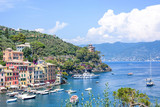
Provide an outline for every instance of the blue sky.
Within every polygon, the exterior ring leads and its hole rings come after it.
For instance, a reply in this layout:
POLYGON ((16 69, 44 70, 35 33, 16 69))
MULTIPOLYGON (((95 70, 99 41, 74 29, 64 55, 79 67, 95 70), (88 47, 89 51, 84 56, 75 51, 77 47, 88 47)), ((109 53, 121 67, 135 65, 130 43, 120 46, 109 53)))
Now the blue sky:
POLYGON ((158 0, 0 0, 0 25, 1 25, 17 29, 19 28, 31 30, 36 30, 45 33, 51 34, 55 34, 59 37, 68 42, 79 45, 80 44, 84 44, 93 43, 93 44, 109 42, 115 42, 119 41, 124 42, 134 42, 149 41, 160 40, 160 35, 159 37, 160 32, 156 28, 160 27, 160 18, 159 13, 160 5, 159 7, 160 1, 158 0), (145 29, 153 29, 148 31, 145 29), (148 38, 153 37, 153 40, 148 38))

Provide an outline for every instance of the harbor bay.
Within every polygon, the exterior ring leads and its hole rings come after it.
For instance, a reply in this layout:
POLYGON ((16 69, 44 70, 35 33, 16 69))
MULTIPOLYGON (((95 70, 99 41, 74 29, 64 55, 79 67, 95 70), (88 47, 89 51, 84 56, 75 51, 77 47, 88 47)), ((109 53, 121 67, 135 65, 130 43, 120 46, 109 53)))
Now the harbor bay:
MULTIPOLYGON (((149 62, 104 62, 106 63, 112 68, 112 72, 98 73, 95 74, 100 75, 99 78, 95 79, 75 79, 71 76, 68 76, 68 84, 61 85, 53 87, 53 89, 60 88, 65 90, 57 93, 52 93, 45 95, 36 95, 36 99, 24 100, 19 100, 18 98, 17 102, 9 103, 7 105, 6 101, 9 97, 4 94, 0 94, 0 106, 3 107, 32 107, 30 106, 39 107, 45 107, 43 106, 52 107, 58 107, 65 106, 66 102, 72 95, 76 95, 81 99, 81 94, 83 93, 84 102, 85 101, 89 100, 89 96, 88 91, 85 91, 85 89, 90 88, 92 88, 92 91, 91 91, 95 98, 99 96, 98 95, 102 98, 103 98, 103 92, 105 89, 105 83, 109 83, 108 84, 109 89, 108 89, 110 101, 113 102, 113 91, 117 91, 119 88, 124 87, 128 87, 133 88, 140 91, 140 92, 145 93, 149 96, 151 103, 155 103, 156 98, 158 100, 160 99, 159 95, 160 95, 159 89, 160 91, 160 85, 159 87, 160 79, 159 73, 160 66, 160 62, 152 62, 152 81, 153 79, 155 85, 152 87, 146 87, 146 83, 145 79, 149 77, 149 72, 150 66, 149 62), (65 91, 70 89, 75 90, 76 90, 76 93, 70 94, 66 93, 65 91), (128 76, 128 72, 129 73, 132 72, 133 74, 132 76, 128 76), (96 82, 99 81, 98 83, 96 82)), ((80 99, 79 105, 81 103, 80 99)))

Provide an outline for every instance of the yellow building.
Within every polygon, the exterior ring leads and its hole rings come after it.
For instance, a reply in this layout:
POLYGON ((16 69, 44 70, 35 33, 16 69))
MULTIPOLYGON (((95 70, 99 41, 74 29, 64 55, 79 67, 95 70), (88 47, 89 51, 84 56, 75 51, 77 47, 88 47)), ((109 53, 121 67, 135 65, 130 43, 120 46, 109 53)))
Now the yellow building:
POLYGON ((26 73, 27 77, 27 84, 29 85, 34 84, 34 77, 35 65, 33 63, 29 62, 24 62, 24 65, 28 66, 28 72, 26 73))
POLYGON ((27 68, 28 70, 28 66, 26 65, 17 65, 18 70, 17 68, 18 72, 19 70, 19 86, 21 87, 25 85, 25 86, 29 85, 27 83, 27 77, 28 73, 27 75, 28 71, 27 68))
POLYGON ((35 66, 34 75, 34 83, 44 83, 45 79, 46 67, 46 66, 42 64, 39 64, 35 66))

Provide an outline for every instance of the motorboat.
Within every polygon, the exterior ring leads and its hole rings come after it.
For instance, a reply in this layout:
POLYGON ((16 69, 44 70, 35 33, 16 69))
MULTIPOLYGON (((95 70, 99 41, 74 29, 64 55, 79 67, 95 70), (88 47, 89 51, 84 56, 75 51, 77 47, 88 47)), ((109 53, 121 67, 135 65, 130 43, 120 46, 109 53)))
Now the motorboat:
POLYGON ((85 91, 89 91, 93 89, 92 88, 89 88, 85 89, 85 91))
POLYGON ((134 74, 132 73, 128 73, 128 76, 132 76, 134 74))
POLYGON ((35 99, 36 95, 22 95, 21 99, 23 100, 34 99, 35 99))
POLYGON ((98 78, 100 76, 98 75, 93 74, 95 73, 90 73, 86 71, 82 74, 75 74, 74 73, 73 78, 80 79, 91 79, 98 78))
POLYGON ((42 95, 46 95, 50 93, 45 91, 44 91, 40 94, 42 95))
POLYGON ((49 91, 49 93, 54 93, 58 91, 55 90, 51 90, 53 91, 49 91))
POLYGON ((7 103, 16 102, 17 100, 17 98, 13 98, 15 99, 9 99, 5 102, 7 103))
POLYGON ((70 89, 65 91, 70 94, 72 93, 76 93, 76 91, 74 90, 73 90, 70 89))
POLYGON ((31 90, 28 92, 32 93, 36 93, 38 91, 36 90, 31 90))
POLYGON ((60 92, 64 90, 65 89, 56 89, 53 91, 58 92, 60 92))
POLYGON ((36 94, 40 94, 44 92, 42 91, 37 91, 36 94))
POLYGON ((17 92, 14 92, 6 94, 11 97, 15 97, 13 96, 20 94, 17 92))
POLYGON ((155 84, 151 81, 149 82, 147 82, 146 85, 147 86, 149 87, 154 85, 155 84))
POLYGON ((78 104, 79 100, 77 95, 73 95, 72 97, 71 95, 70 102, 71 103, 75 105, 78 104))
POLYGON ((6 93, 7 91, 8 90, 4 87, 0 87, 0 93, 6 93))
POLYGON ((96 81, 96 83, 99 83, 99 81, 96 81))

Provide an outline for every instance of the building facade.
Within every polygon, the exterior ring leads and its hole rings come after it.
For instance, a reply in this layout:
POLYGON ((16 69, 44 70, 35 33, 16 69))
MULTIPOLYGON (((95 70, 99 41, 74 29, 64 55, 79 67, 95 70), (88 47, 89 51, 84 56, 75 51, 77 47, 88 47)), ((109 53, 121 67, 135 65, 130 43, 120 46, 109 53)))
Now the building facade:
POLYGON ((91 46, 93 45, 91 44, 88 45, 88 50, 91 52, 95 52, 95 47, 91 46))
POLYGON ((55 82, 56 78, 56 66, 53 64, 49 63, 45 64, 47 65, 47 81, 45 82, 50 82, 51 83, 55 82))
POLYGON ((15 51, 14 52, 11 48, 7 48, 4 52, 3 50, 3 61, 6 61, 4 62, 9 61, 18 60, 23 61, 23 52, 15 51))
POLYGON ((3 86, 5 86, 5 74, 4 69, 7 67, 0 65, 0 87, 3 86))
POLYGON ((23 52, 22 51, 25 47, 29 47, 30 49, 30 43, 26 43, 24 44, 16 45, 16 47, 17 51, 23 52))

